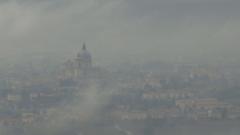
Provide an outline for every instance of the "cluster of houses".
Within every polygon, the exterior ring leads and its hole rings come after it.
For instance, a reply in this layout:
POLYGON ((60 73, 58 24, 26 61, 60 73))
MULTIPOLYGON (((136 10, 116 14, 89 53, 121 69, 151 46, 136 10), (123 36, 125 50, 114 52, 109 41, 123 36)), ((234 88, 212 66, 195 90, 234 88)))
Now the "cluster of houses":
MULTIPOLYGON (((103 90, 106 86, 110 86, 114 90, 95 92, 98 94, 105 93, 113 98, 109 102, 110 107, 106 107, 106 119, 119 120, 142 120, 153 119, 157 120, 166 119, 189 119, 194 120, 211 119, 215 119, 219 120, 224 119, 240 119, 240 106, 237 106, 226 103, 215 98, 210 98, 207 96, 199 96, 200 91, 198 91, 193 87, 201 85, 207 81, 217 85, 220 83, 215 83, 224 81, 224 77, 220 74, 206 70, 201 70, 193 71, 189 74, 179 75, 167 75, 163 76, 154 73, 136 72, 137 73, 129 72, 116 72, 110 73, 100 68, 94 67, 92 64, 92 58, 85 45, 83 45, 82 52, 78 54, 76 59, 67 61, 64 65, 61 73, 57 74, 56 78, 31 79, 27 81, 23 80, 13 81, 8 81, 10 90, 4 94, 0 95, 0 125, 31 124, 38 121, 44 120, 48 117, 48 113, 55 107, 67 98, 79 95, 73 92, 87 86, 92 81, 98 82, 103 90), (192 81, 194 85, 189 85, 192 81)), ((79 114, 75 115, 64 115, 70 119, 78 119, 85 114, 79 114)), ((86 97, 83 92, 81 96, 86 97)))
MULTIPOLYGON (((199 120, 216 120, 231 119, 233 120, 240 119, 240 106, 234 106, 220 101, 214 98, 197 98, 191 99, 187 98, 189 99, 178 99, 174 100, 174 104, 170 106, 162 107, 151 108, 139 110, 134 110, 134 107, 130 107, 128 106, 126 107, 122 106, 120 107, 116 110, 112 112, 112 116, 117 119, 122 120, 133 120, 162 119, 178 119, 199 120)), ((164 99, 169 98, 173 99, 175 96, 171 96, 167 95, 167 97, 164 93, 164 99)), ((151 99, 157 98, 161 98, 163 97, 157 95, 155 96, 151 96, 150 100, 151 99)), ((149 99, 150 98, 146 95, 142 97, 145 98, 149 99)), ((184 97, 186 96, 181 96, 184 97)))

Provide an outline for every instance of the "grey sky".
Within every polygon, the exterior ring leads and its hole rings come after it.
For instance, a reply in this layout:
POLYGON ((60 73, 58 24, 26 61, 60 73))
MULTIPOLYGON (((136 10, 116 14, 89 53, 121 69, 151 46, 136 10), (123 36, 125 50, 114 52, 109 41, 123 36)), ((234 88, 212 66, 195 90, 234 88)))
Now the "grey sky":
POLYGON ((173 61, 180 60, 192 61, 199 60, 220 61, 218 60, 231 61, 237 61, 240 57, 237 52, 240 51, 240 41, 239 37, 240 33, 240 2, 237 0, 142 0, 41 0, 3 0, 0 3, 0 38, 1 42, 0 49, 0 59, 21 57, 32 55, 51 55, 64 57, 73 57, 76 52, 80 49, 83 42, 86 42, 89 48, 94 54, 95 61, 106 63, 131 61, 138 62, 142 62, 146 60, 169 60, 173 61))

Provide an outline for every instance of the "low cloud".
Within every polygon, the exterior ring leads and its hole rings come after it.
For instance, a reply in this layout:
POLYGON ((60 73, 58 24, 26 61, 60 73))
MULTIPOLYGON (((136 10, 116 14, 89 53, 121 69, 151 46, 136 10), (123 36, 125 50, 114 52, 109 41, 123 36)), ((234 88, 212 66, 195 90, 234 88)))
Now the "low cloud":
POLYGON ((42 55, 59 59, 73 57, 76 52, 80 50, 82 42, 87 42, 89 48, 94 54, 95 61, 106 64, 124 62, 133 62, 143 62, 147 60, 152 60, 175 61, 182 59, 186 61, 206 60, 215 61, 229 61, 240 57, 236 52, 240 50, 238 45, 240 41, 237 37, 240 31, 239 26, 239 2, 235 0, 230 1, 222 0, 201 1, 197 0, 183 0, 177 1, 173 0, 169 1, 163 0, 140 1, 134 0, 129 1, 123 0, 85 0, 55 1, 57 0, 47 1, 26 0, 16 1, 4 1, 0 3, 0 25, 1 33, 0 58, 5 59, 24 59, 30 55, 42 55))

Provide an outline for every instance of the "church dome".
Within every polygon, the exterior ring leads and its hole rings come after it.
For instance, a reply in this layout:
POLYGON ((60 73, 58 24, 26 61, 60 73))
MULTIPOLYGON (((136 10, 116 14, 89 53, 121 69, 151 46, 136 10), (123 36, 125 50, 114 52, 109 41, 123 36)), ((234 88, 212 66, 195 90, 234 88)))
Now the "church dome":
POLYGON ((86 49, 86 45, 84 43, 82 49, 77 55, 76 64, 78 68, 83 69, 90 69, 92 66, 92 60, 91 53, 86 49))
POLYGON ((77 54, 78 59, 80 59, 86 61, 91 61, 92 56, 91 58, 91 53, 87 50, 85 45, 84 43, 82 50, 82 51, 77 54))

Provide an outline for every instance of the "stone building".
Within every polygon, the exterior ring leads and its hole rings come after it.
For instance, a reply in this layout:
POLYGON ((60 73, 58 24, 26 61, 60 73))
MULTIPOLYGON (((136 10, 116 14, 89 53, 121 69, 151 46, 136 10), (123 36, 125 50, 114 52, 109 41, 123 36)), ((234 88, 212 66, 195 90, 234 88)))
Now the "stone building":
POLYGON ((88 50, 85 43, 84 43, 82 47, 82 50, 77 54, 75 58, 66 61, 61 68, 59 75, 58 73, 58 78, 60 81, 60 85, 68 88, 73 86, 73 87, 81 85, 82 86, 87 85, 89 82, 93 81, 102 82, 106 80, 106 79, 109 75, 107 71, 99 67, 93 66, 92 61, 92 56, 90 52, 88 50))

